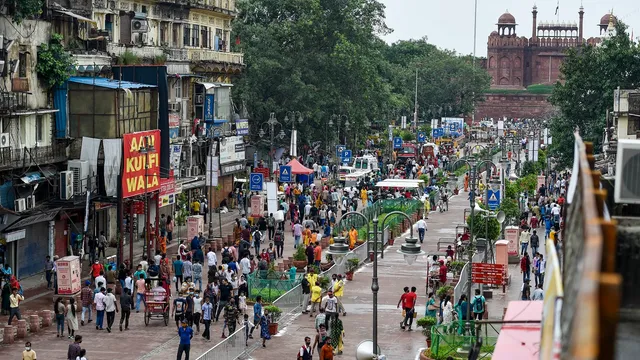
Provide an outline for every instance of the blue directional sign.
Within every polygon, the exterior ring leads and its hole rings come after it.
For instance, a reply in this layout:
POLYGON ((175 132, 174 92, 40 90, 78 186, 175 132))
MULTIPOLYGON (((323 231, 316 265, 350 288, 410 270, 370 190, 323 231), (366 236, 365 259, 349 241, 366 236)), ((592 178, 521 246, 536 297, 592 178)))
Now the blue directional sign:
POLYGON ((280 182, 291 182, 291 173, 292 169, 291 166, 283 165, 285 166, 280 166, 279 171, 279 176, 280 182))
POLYGON ((432 129, 432 135, 434 138, 438 138, 444 136, 444 129, 442 128, 436 128, 432 129))
POLYGON ((396 149, 402 148, 403 142, 402 138, 400 137, 395 137, 393 140, 393 148, 396 149))
POLYGON ((499 207, 500 203, 500 190, 496 190, 488 189, 488 194, 487 192, 488 199, 488 203, 487 203, 490 210, 494 211, 495 210, 499 207))
POLYGON ((350 163, 352 159, 352 151, 350 150, 344 150, 341 154, 341 162, 344 163, 350 163))
POLYGON ((456 131, 457 128, 457 124, 456 123, 453 123, 449 124, 449 130, 452 132, 456 131))
POLYGON ((346 150, 346 145, 336 145, 336 157, 341 157, 342 152, 345 150, 346 150))
POLYGON ((418 142, 422 143, 426 142, 426 133, 422 131, 419 131, 417 134, 417 138, 418 142))
POLYGON ((250 191, 262 191, 263 189, 263 184, 264 178, 263 174, 259 173, 251 173, 250 176, 250 191))

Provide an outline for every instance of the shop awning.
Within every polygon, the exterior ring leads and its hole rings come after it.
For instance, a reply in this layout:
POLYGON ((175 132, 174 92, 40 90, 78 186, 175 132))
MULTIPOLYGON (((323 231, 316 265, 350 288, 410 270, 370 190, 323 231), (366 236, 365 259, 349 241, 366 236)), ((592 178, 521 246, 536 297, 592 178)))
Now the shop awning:
POLYGON ((8 226, 3 230, 4 233, 38 223, 53 220, 57 215, 62 208, 55 208, 57 209, 48 210, 35 214, 24 217, 20 219, 8 226))
POLYGON ((203 179, 204 180, 199 180, 186 183, 183 183, 182 187, 183 191, 192 189, 204 187, 205 185, 205 180, 203 179))
POLYGON ((230 87, 234 86, 232 84, 220 83, 199 82, 198 82, 198 84, 200 84, 204 86, 206 90, 208 90, 215 87, 230 87))
POLYGON ((55 12, 69 16, 77 19, 80 21, 88 22, 93 24, 97 24, 97 22, 96 21, 82 16, 74 13, 70 11, 66 10, 54 10, 55 12))

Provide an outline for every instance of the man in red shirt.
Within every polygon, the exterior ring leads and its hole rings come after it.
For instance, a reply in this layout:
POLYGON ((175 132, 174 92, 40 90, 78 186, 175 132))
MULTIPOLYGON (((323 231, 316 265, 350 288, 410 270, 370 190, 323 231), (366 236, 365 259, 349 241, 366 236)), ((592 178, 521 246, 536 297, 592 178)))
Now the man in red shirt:
POLYGON ((439 275, 440 285, 442 286, 446 283, 447 277, 447 273, 448 269, 446 265, 444 264, 444 260, 440 260, 440 266, 439 275))
POLYGON ((400 324, 401 329, 405 330, 405 329, 408 324, 409 329, 407 330, 411 330, 413 319, 413 314, 415 310, 415 305, 417 300, 416 287, 412 287, 410 292, 408 287, 404 287, 404 292, 401 297, 398 303, 397 307, 399 307, 402 302, 403 311, 405 312, 405 316, 403 320, 400 324))
POLYGON ((94 279, 99 276, 101 271, 104 271, 104 268, 102 264, 101 265, 98 259, 96 259, 94 263, 91 267, 91 271, 92 279, 94 279))

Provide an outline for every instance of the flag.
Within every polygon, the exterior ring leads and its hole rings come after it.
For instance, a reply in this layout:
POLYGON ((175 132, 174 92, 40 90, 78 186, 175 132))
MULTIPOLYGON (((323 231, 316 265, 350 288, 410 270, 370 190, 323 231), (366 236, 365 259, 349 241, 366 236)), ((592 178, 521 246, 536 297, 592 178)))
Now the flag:
POLYGON ((557 5, 555 12, 555 15, 558 15, 559 7, 559 2, 558 0, 557 5))

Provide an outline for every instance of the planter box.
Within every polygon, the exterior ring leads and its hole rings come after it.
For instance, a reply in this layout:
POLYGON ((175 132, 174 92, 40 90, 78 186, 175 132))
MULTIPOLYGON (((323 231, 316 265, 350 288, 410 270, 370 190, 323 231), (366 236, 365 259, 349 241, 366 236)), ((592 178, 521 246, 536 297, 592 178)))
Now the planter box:
POLYGON ((300 271, 304 271, 307 265, 307 261, 305 260, 299 261, 295 260, 294 259, 293 264, 299 272, 300 271))
POLYGON ((272 335, 272 336, 277 334, 278 332, 278 323, 270 323, 268 326, 269 334, 272 335))

